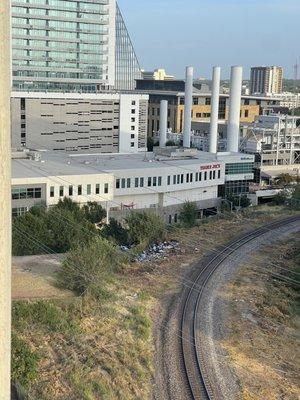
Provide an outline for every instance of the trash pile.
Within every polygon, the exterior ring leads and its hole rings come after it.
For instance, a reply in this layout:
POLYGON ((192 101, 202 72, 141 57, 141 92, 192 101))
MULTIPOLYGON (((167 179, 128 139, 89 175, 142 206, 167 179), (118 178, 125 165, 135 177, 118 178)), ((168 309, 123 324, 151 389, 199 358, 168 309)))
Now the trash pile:
POLYGON ((148 262, 153 260, 162 258, 167 251, 171 250, 175 251, 179 249, 179 243, 176 241, 168 241, 157 244, 150 245, 148 249, 147 249, 138 255, 135 259, 136 262, 148 262))

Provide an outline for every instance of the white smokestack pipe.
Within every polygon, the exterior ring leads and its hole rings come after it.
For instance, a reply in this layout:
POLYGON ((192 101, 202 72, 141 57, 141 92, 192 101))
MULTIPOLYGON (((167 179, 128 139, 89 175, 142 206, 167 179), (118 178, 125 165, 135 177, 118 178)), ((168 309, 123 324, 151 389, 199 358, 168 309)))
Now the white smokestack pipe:
POLYGON ((164 100, 163 99, 160 103, 160 134, 159 145, 160 147, 164 147, 166 146, 167 136, 167 129, 168 109, 168 101, 164 100))
POLYGON ((187 67, 186 70, 185 92, 185 97, 184 118, 183 143, 183 147, 188 148, 190 148, 191 134, 191 120, 193 93, 193 67, 187 67))
POLYGON ((242 75, 243 71, 242 67, 238 66, 233 66, 231 69, 231 79, 230 92, 229 109, 229 113, 227 131, 227 151, 234 152, 239 152, 240 118, 241 99, 242 85, 242 75))
POLYGON ((217 153, 218 128, 219 101, 220 93, 220 80, 221 68, 216 66, 213 69, 212 85, 211 108, 210 126, 209 145, 209 153, 217 153))

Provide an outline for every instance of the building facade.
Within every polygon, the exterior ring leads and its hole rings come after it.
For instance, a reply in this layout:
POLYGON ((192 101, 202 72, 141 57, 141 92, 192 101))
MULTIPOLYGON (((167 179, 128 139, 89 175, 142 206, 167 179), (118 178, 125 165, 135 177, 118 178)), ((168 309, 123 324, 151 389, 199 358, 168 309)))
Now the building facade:
POLYGON ((251 67, 250 88, 251 94, 277 94, 282 92, 283 82, 283 68, 275 66, 263 66, 259 67, 251 67))
POLYGON ((220 188, 228 187, 227 180, 232 187, 237 180, 236 188, 241 187, 241 182, 249 179, 249 171, 253 166, 253 157, 248 155, 248 161, 242 160, 245 155, 237 154, 218 155, 204 152, 194 152, 189 156, 182 156, 177 152, 169 156, 158 156, 148 152, 146 158, 143 154, 127 155, 116 155, 112 157, 108 155, 72 155, 50 152, 20 152, 15 154, 12 163, 12 210, 14 217, 26 212, 34 205, 43 205, 47 207, 56 204, 61 198, 68 197, 82 205, 90 201, 95 201, 110 210, 110 215, 119 219, 123 218, 129 212, 137 210, 151 210, 162 216, 167 223, 176 222, 183 204, 187 201, 196 202, 200 215, 206 210, 212 209, 216 211, 220 204, 219 192, 220 188), (231 178, 227 178, 225 174, 227 170, 231 178))
POLYGON ((147 132, 148 96, 134 92, 130 94, 122 93, 74 94, 70 93, 63 94, 55 93, 35 93, 13 92, 11 99, 12 120, 11 124, 12 132, 12 147, 18 149, 23 148, 52 150, 73 153, 83 152, 88 153, 133 153, 146 150, 147 132))
MULTIPOLYGON (((160 109, 160 100, 168 100, 168 129, 173 132, 181 133, 184 125, 184 93, 180 92, 164 91, 144 91, 149 94, 148 136, 152 136, 159 131, 160 109)), ((240 120, 242 124, 248 124, 253 122, 256 116, 263 114, 264 110, 269 106, 279 104, 280 100, 278 98, 257 96, 250 96, 242 95, 241 106, 241 116, 240 120)), ((193 93, 192 122, 209 122, 211 114, 211 93, 195 92, 193 93)), ((220 122, 227 120, 229 111, 229 94, 221 94, 219 102, 219 118, 220 122)))
POLYGON ((29 91, 64 92, 97 92, 113 88, 125 90, 129 90, 134 88, 136 78, 140 77, 140 68, 127 30, 123 19, 115 0, 78 0, 12 0, 12 84, 13 90, 29 91))

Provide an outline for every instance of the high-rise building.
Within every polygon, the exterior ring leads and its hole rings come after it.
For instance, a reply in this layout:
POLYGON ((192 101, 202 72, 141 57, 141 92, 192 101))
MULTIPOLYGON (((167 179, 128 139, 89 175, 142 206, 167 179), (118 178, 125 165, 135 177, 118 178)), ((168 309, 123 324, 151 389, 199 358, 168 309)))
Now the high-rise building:
POLYGON ((282 92, 283 78, 283 68, 275 66, 262 66, 258 67, 251 67, 251 76, 250 89, 252 94, 276 94, 282 92))
POLYGON ((115 0, 17 0, 12 0, 12 90, 33 91, 70 92, 97 92, 113 88, 125 90, 134 89, 135 79, 140 77, 139 73, 140 69, 130 38, 121 14, 115 0))

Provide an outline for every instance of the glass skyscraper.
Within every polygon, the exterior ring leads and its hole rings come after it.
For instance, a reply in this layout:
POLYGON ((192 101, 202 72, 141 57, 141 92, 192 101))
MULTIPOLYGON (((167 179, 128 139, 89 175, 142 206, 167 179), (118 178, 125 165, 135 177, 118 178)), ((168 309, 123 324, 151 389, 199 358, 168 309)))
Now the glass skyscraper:
POLYGON ((120 10, 117 4, 116 9, 116 72, 115 76, 116 82, 116 88, 120 90, 134 90, 136 85, 135 79, 141 79, 141 69, 129 34, 120 10))
POLYGON ((12 90, 66 92, 97 92, 114 88, 123 90, 134 89, 134 81, 139 72, 139 66, 125 25, 115 0, 12 0, 12 90))

